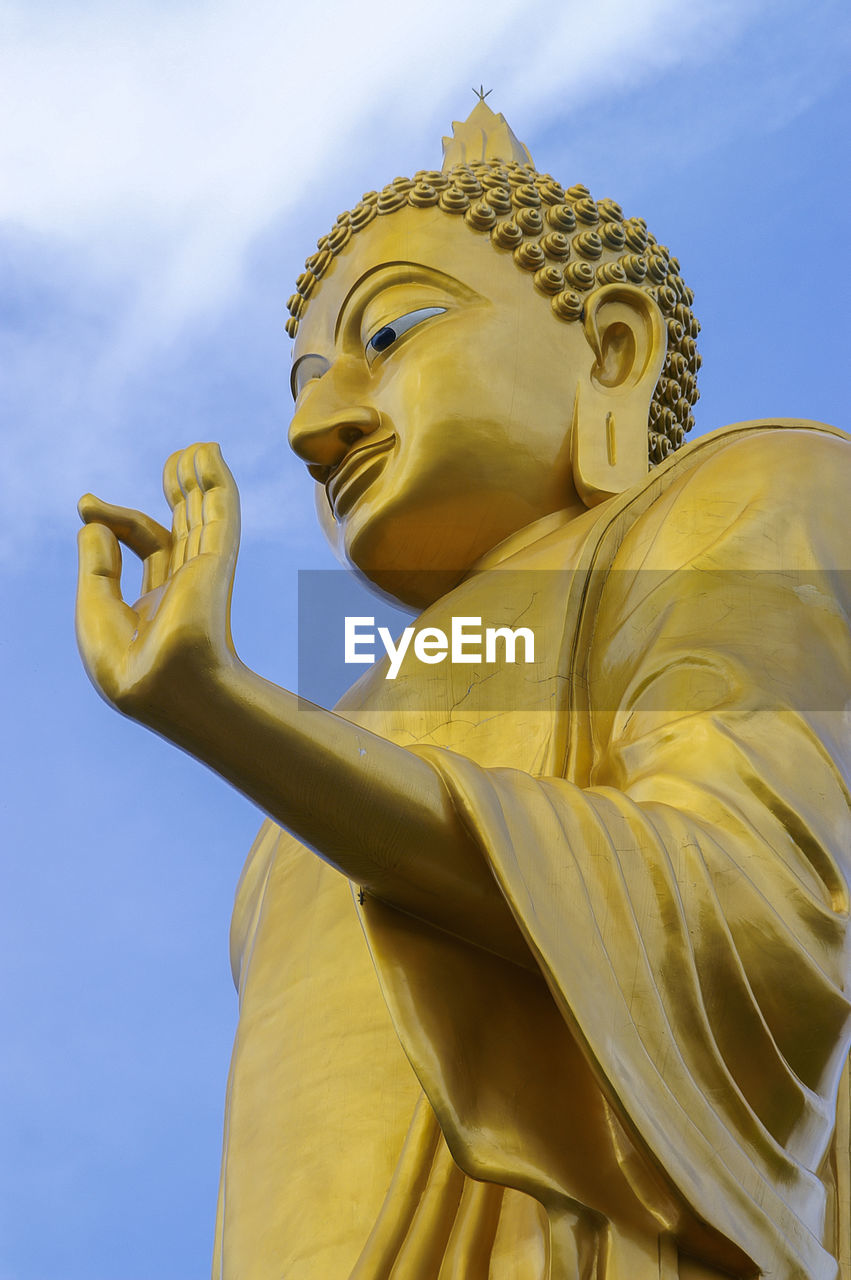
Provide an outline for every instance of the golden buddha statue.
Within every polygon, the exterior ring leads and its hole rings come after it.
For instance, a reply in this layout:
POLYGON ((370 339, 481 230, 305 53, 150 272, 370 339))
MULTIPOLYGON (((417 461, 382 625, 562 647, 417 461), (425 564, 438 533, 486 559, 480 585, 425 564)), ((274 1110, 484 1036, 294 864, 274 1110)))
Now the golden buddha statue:
POLYGON ((533 666, 419 662, 408 653, 391 681, 385 660, 370 668, 333 712, 305 704, 244 667, 232 646, 228 615, 240 528, 237 489, 216 445, 197 444, 173 454, 163 476, 173 527, 88 496, 81 504, 78 640, 89 675, 107 701, 212 766, 268 814, 240 879, 231 937, 241 1010, 229 1081, 214 1272, 218 1280, 752 1280, 833 1280, 849 1264, 848 977, 851 594, 844 509, 851 486, 851 448, 840 431, 807 422, 738 424, 681 448, 696 397, 697 326, 676 259, 618 205, 540 174, 508 127, 482 100, 446 144, 446 165, 369 193, 320 240, 290 301, 295 409, 289 440, 316 482, 320 522, 342 557, 373 585, 422 611, 417 626, 447 633, 456 618, 526 626, 535 634, 533 666), (120 596, 121 541, 144 560, 143 597, 131 607, 120 596))

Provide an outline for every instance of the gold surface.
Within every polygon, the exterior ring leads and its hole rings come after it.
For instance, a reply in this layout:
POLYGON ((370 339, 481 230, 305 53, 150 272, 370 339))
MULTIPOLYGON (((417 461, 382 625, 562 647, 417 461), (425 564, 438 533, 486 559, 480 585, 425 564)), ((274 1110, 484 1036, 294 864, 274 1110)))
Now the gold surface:
POLYGON ((241 664, 230 637, 229 607, 239 534, 238 491, 215 445, 194 445, 173 455, 164 471, 173 528, 89 496, 82 500, 77 634, 87 671, 106 700, 211 765, 268 813, 239 885, 230 940, 241 1011, 229 1083, 214 1276, 236 1280, 703 1280, 723 1276, 831 1280, 848 1261, 848 1055, 849 718, 851 589, 845 508, 851 485, 851 448, 841 432, 811 423, 744 423, 691 444, 648 474, 645 433, 670 334, 654 297, 629 282, 602 283, 586 294, 581 322, 564 325, 543 305, 524 268, 436 208, 399 207, 341 245, 298 320, 292 445, 315 476, 320 520, 340 555, 374 584, 423 610, 419 624, 449 629, 451 616, 519 619, 536 633, 535 669, 505 664, 478 681, 467 666, 404 666, 392 683, 377 663, 332 712, 308 707, 241 664), (131 607, 120 598, 120 541, 144 559, 144 595, 131 607), (382 351, 367 345, 384 325, 400 332, 382 351))
MULTIPOLYGON (((417 171, 413 178, 397 177, 380 191, 367 191, 353 209, 340 213, 329 233, 320 237, 296 282, 296 292, 288 299, 287 333, 295 338, 302 318, 336 258, 354 235, 404 208, 437 212, 467 228, 472 236, 491 245, 500 258, 511 256, 559 322, 572 324, 586 317, 586 293, 606 284, 636 284, 654 300, 666 327, 666 359, 644 420, 651 461, 659 463, 681 444, 694 423, 692 408, 698 398, 697 375, 702 361, 695 342, 701 328, 692 310, 693 294, 682 278, 678 259, 656 239, 642 218, 625 217, 620 205, 612 199, 593 200, 587 187, 578 182, 566 189, 548 174, 535 170, 527 149, 513 137, 504 120, 480 100, 465 124, 453 123, 454 139, 444 139, 444 169, 417 171)), ((608 463, 616 450, 616 431, 608 434, 608 463)))

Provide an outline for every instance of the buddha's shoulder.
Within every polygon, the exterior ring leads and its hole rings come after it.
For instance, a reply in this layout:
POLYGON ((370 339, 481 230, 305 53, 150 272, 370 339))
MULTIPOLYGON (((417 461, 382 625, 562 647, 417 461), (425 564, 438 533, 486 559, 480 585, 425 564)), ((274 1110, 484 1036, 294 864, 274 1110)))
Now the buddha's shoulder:
POLYGON ((848 494, 851 490, 851 437, 833 427, 809 421, 783 420, 736 424, 696 440, 653 471, 644 483, 623 498, 600 543, 604 546, 608 538, 609 556, 619 567, 651 566, 672 568, 701 557, 753 565, 784 559, 791 563, 846 563, 848 494))
POLYGON ((838 428, 814 421, 794 419, 777 419, 738 423, 720 429, 695 440, 667 461, 648 482, 659 494, 698 491, 703 498, 713 492, 728 499, 769 496, 776 502, 812 495, 814 490, 825 495, 846 491, 851 463, 851 436, 838 428))
POLYGON ((629 520, 645 517, 654 522, 673 510, 700 510, 708 515, 715 510, 720 521, 730 517, 734 510, 799 511, 818 517, 840 504, 844 509, 851 486, 851 437, 840 429, 809 420, 783 419, 738 423, 702 436, 672 455, 629 495, 624 495, 623 505, 629 520))

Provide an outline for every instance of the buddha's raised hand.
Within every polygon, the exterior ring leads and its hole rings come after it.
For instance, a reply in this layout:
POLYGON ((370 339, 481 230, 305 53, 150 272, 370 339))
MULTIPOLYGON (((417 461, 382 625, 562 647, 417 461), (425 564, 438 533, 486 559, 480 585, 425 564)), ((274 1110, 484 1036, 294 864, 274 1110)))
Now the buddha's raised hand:
POLYGON ((79 571, 76 620, 78 642, 86 670, 101 695, 120 710, 168 734, 172 715, 176 724, 186 717, 188 704, 202 692, 205 680, 235 658, 230 629, 230 600, 239 539, 239 501, 236 486, 216 444, 195 444, 170 456, 164 468, 163 488, 173 514, 171 532, 141 512, 104 503, 92 495, 83 496, 78 507, 85 526, 79 532, 79 571), (132 607, 121 598, 121 542, 143 561, 142 596, 132 607))

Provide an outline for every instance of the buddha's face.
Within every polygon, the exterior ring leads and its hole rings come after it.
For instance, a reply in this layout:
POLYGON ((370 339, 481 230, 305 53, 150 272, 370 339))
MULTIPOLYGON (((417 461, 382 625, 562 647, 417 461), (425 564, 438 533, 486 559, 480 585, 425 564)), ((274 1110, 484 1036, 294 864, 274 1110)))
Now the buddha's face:
POLYGON ((577 385, 589 374, 594 359, 581 325, 558 322, 524 270, 442 210, 406 210, 375 220, 352 237, 315 290, 300 324, 294 351, 293 384, 297 399, 289 441, 319 484, 318 502, 323 526, 346 559, 380 587, 412 604, 423 606, 458 582, 476 561, 505 538, 543 516, 562 509, 585 510, 572 484, 569 427, 577 385))

